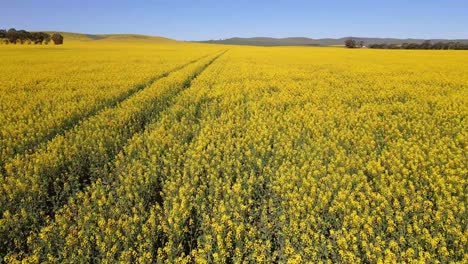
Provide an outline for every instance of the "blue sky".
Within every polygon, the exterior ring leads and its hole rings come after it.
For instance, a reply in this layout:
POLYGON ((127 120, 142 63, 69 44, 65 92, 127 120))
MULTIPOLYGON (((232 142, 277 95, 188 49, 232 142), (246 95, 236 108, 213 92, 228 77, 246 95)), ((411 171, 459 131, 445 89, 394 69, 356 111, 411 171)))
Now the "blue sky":
POLYGON ((164 36, 181 40, 193 40, 216 39, 238 36, 243 37, 265 36, 278 37, 292 37, 301 36, 315 38, 357 36, 367 37, 430 38, 468 38, 468 0, 390 0, 311 1, 301 0, 278 1, 254 0, 220 1, 210 0, 189 1, 173 0, 79 0, 0 0, 0 28, 12 28, 31 30, 53 30, 88 33, 135 33, 164 36))

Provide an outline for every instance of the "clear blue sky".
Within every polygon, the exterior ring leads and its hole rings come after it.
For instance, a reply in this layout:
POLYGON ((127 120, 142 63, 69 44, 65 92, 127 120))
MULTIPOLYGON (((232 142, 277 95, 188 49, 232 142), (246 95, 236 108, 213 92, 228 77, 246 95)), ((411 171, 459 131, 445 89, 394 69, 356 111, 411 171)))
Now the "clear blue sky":
POLYGON ((314 38, 356 36, 368 37, 429 38, 468 38, 468 0, 379 0, 321 1, 291 0, 287 1, 245 0, 230 1, 200 0, 187 1, 175 0, 12 0, 0 0, 0 28, 12 28, 31 30, 54 30, 87 33, 135 33, 164 36, 181 40, 197 40, 227 38, 236 36, 245 37, 261 36, 282 37, 301 36, 314 38))

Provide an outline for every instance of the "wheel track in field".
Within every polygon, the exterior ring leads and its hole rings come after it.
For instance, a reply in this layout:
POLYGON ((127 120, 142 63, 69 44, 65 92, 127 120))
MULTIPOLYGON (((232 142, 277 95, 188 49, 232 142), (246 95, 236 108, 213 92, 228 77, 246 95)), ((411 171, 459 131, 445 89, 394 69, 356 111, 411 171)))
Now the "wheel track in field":
MULTIPOLYGON (((160 115, 162 113, 171 107, 175 103, 175 99, 185 90, 191 87, 192 82, 200 75, 213 63, 221 56, 229 50, 225 50, 219 54, 209 61, 185 81, 182 87, 179 91, 174 94, 172 94, 168 100, 168 103, 161 109, 155 113, 151 120, 145 120, 146 122, 142 124, 141 129, 130 136, 126 141, 115 153, 114 157, 107 161, 110 162, 114 161, 116 156, 124 147, 127 143, 131 141, 131 139, 140 134, 143 133, 150 124, 157 122, 157 119, 160 115)), ((204 58, 210 56, 208 55, 202 57, 187 64, 179 68, 183 68, 188 65, 196 62, 204 58)), ((87 182, 89 183, 81 185, 80 191, 82 191, 85 187, 89 186, 92 182, 87 182)), ((50 215, 53 220, 54 215, 54 211, 50 215)), ((165 76, 167 77, 170 73, 165 76)))
MULTIPOLYGON (((82 194, 86 197, 91 197, 96 189, 103 187, 106 189, 104 196, 112 195, 115 197, 121 197, 117 200, 113 202, 121 202, 122 199, 129 199, 125 194, 122 198, 117 189, 125 185, 121 180, 119 175, 126 172, 119 171, 123 168, 113 167, 111 172, 100 179, 101 181, 92 184, 89 189, 83 190, 82 194)), ((152 208, 156 203, 160 204, 163 201, 157 201, 161 198, 159 195, 158 189, 161 185, 162 177, 152 177, 146 184, 142 190, 143 196, 148 196, 149 201, 145 199, 145 207, 152 208)), ((182 116, 189 119, 193 119, 193 124, 201 124, 202 107, 211 103, 215 99, 206 97, 206 91, 205 95, 193 102, 195 105, 193 112, 183 112, 182 116)), ((162 125, 160 121, 157 121, 149 125, 149 126, 146 130, 134 135, 128 142, 127 146, 133 142, 132 139, 137 139, 137 142, 145 139, 138 139, 144 133, 156 133, 155 130, 162 125)), ((200 128, 195 131, 189 131, 181 136, 180 140, 186 142, 187 146, 197 139, 200 128)), ((63 215, 63 211, 67 212, 67 207, 71 206, 73 212, 78 208, 87 208, 80 206, 80 202, 72 202, 65 205, 56 212, 63 215)), ((181 111, 179 110, 172 110, 174 105, 183 105, 183 103, 178 103, 180 96, 183 96, 182 91, 178 96, 174 98, 174 103, 164 111, 181 111)), ((32 235, 27 239, 32 240, 45 229, 54 224, 50 222, 46 225, 41 227, 36 234, 32 235)), ((225 52, 223 52, 204 67, 204 69, 191 79, 190 83, 198 76, 203 73, 206 68, 225 52)), ((34 245, 28 245, 27 254, 35 250, 34 245)), ((136 157, 132 157, 132 153, 127 153, 124 155, 132 160, 139 159, 136 157)), ((141 184, 137 178, 133 177, 135 181, 132 186, 141 184)), ((162 156, 166 156, 169 150, 165 149, 161 154, 162 156)), ((75 195, 76 199, 73 201, 80 201, 83 199, 75 195)), ((90 200, 91 204, 95 204, 95 200, 90 200)), ((186 86, 189 89, 191 86, 188 82, 186 86)), ((142 215, 142 219, 146 219, 147 216, 142 215)), ((180 150, 183 154, 186 150, 180 150)), ((125 147, 121 150, 125 151, 125 147)), ((107 208, 106 204, 103 208, 107 208)), ((84 212, 92 212, 86 210, 84 212)), ((79 212, 75 212, 76 214, 80 214, 79 212)), ((114 156, 114 161, 117 159, 114 156)), ((94 222, 90 223, 92 226, 94 222)))
MULTIPOLYGON (((166 104, 164 108, 159 111, 152 119, 147 121, 138 132, 135 133, 127 139, 126 143, 121 146, 116 152, 113 158, 111 158, 108 162, 112 163, 115 159, 117 155, 125 146, 129 142, 135 137, 139 135, 145 131, 147 127, 153 123, 157 123, 157 119, 160 115, 162 113, 171 107, 175 103, 178 96, 185 90, 191 87, 192 82, 200 75, 213 63, 220 57, 229 50, 225 50, 211 60, 197 71, 190 77, 186 81, 182 87, 178 92, 171 96, 168 103, 166 104)), ((94 182, 87 182, 87 184, 83 184, 79 190, 79 191, 83 191, 86 187, 92 184, 94 182)), ((54 219, 56 210, 48 214, 52 220, 54 219)), ((198 102, 198 106, 199 106, 208 102, 202 101, 203 102, 198 102)), ((108 173, 114 168, 110 167, 108 173)), ((208 56, 203 56, 202 59, 208 56)), ((195 60, 197 61, 201 59, 195 60)))
MULTIPOLYGON (((222 55, 227 52, 227 50, 222 52, 209 61, 185 81, 182 87, 179 91, 169 97, 167 104, 154 115, 151 120, 145 120, 146 122, 142 125, 140 129, 128 138, 124 144, 116 151, 114 157, 107 161, 111 164, 113 160, 114 161, 116 156, 132 138, 144 132, 147 127, 152 123, 158 121, 156 120, 160 115, 162 113, 173 105, 178 95, 191 86, 192 81, 200 75, 215 61, 222 55)), ((79 191, 81 191, 85 188, 93 183, 93 182, 86 181, 85 184, 81 184, 79 191)), ((52 210, 47 214, 53 221, 55 217, 55 212, 58 210, 52 210)), ((188 64, 194 63, 210 55, 207 55, 188 64)), ((107 174, 112 168, 108 168, 107 174)), ((61 203, 61 208, 63 205, 61 203)), ((184 68, 186 66, 180 68, 184 68)))
MULTIPOLYGON (((32 219, 32 226, 25 226, 21 224, 18 224, 19 229, 12 232, 12 234, 6 234, 5 229, 1 230, 3 234, 0 233, 0 237, 6 237, 11 240, 7 241, 5 251, 0 250, 0 257, 7 253, 22 251, 26 246, 26 238, 31 231, 36 231, 45 224, 46 220, 40 217, 46 215, 53 220, 55 217, 55 212, 63 206, 71 196, 82 190, 93 182, 86 178, 84 181, 80 181, 80 185, 79 188, 70 192, 63 197, 63 193, 55 193, 54 188, 48 189, 53 192, 46 200, 37 202, 25 207, 29 210, 39 210, 43 211, 34 215, 30 215, 29 218, 24 220, 24 223, 30 223, 32 219), (11 241, 12 238, 22 237, 22 241, 18 242, 11 241)), ((174 99, 183 91, 191 86, 192 81, 198 76, 217 59, 228 50, 220 53, 199 68, 195 70, 193 74, 188 76, 181 87, 172 89, 177 91, 172 93, 169 91, 161 97, 167 98, 167 101, 161 109, 157 109, 152 114, 150 119, 143 118, 141 124, 138 128, 135 133, 131 134, 127 139, 114 150, 110 150, 113 158, 108 159, 101 171, 108 171, 107 165, 114 160, 116 155, 118 154, 131 138, 145 130, 148 125, 158 118, 159 114, 166 110, 168 108, 174 103, 174 99)), ((195 63, 210 55, 207 55, 179 68, 183 68, 191 63, 195 63)), ((60 175, 67 175, 67 168, 60 171, 60 175)), ((20 216, 21 207, 16 210, 15 216, 20 216)), ((88 175, 78 175, 81 177, 88 177, 88 175)), ((53 180, 49 180, 50 184, 54 184, 53 180)), ((168 72, 167 76, 171 74, 168 72)))
POLYGON ((170 74, 179 70, 208 56, 206 55, 196 59, 175 67, 159 75, 152 77, 144 82, 135 85, 131 88, 121 94, 107 100, 104 100, 96 105, 91 110, 81 114, 79 113, 63 121, 61 125, 54 127, 52 132, 48 133, 43 137, 38 139, 40 140, 25 144, 28 146, 21 146, 16 148, 18 148, 13 155, 1 158, 0 163, 0 175, 4 175, 6 172, 5 165, 16 156, 24 154, 30 154, 34 152, 39 148, 55 137, 64 134, 78 125, 83 121, 92 117, 100 113, 102 110, 115 107, 140 91, 150 86, 157 81, 168 76, 170 74))

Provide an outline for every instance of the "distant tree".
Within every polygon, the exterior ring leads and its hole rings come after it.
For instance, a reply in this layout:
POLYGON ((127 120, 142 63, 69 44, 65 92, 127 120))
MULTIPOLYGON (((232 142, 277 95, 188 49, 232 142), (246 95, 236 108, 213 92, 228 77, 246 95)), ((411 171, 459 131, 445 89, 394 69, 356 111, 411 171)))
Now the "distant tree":
POLYGON ((31 41, 35 44, 43 43, 42 42, 42 40, 41 40, 39 32, 33 32, 31 35, 31 41))
POLYGON ((6 36, 10 43, 16 44, 16 42, 18 38, 18 36, 17 31, 13 28, 12 28, 8 30, 6 36))
POLYGON ((6 38, 7 32, 5 29, 0 29, 0 38, 6 38))
POLYGON ((41 32, 44 40, 45 44, 47 44, 51 41, 51 37, 50 34, 41 32))
POLYGON ((416 43, 410 43, 409 45, 408 43, 407 49, 419 49, 420 47, 420 45, 416 43))
POLYGON ((57 33, 56 33, 52 35, 52 39, 55 45, 62 45, 63 43, 63 39, 64 39, 62 35, 57 33))
POLYGON ((356 41, 353 39, 347 39, 345 42, 345 46, 348 48, 356 48, 356 41))
POLYGON ((359 41, 359 46, 360 48, 364 47, 364 41, 360 40, 362 41, 359 41))
POLYGON ((41 44, 45 41, 47 44, 50 40, 50 35, 46 33, 42 32, 35 32, 31 34, 31 40, 32 40, 34 44, 41 44))
POLYGON ((26 40, 30 39, 31 35, 31 33, 27 31, 23 30, 18 30, 16 33, 17 37, 21 44, 23 44, 27 41, 26 40))
POLYGON ((430 40, 427 40, 425 41, 420 45, 419 46, 420 49, 432 49, 432 45, 430 40))
POLYGON ((45 33, 43 33, 44 44, 48 45, 51 40, 51 36, 49 34, 45 33))
POLYGON ((458 49, 459 45, 460 47, 460 43, 458 42, 451 42, 447 44, 449 50, 450 49, 454 50, 458 49))
POLYGON ((445 43, 441 42, 437 42, 432 45, 432 49, 435 49, 440 50, 444 49, 445 43))
POLYGON ((388 49, 389 47, 389 45, 385 43, 381 43, 383 44, 379 44, 378 47, 378 48, 383 49, 388 49))

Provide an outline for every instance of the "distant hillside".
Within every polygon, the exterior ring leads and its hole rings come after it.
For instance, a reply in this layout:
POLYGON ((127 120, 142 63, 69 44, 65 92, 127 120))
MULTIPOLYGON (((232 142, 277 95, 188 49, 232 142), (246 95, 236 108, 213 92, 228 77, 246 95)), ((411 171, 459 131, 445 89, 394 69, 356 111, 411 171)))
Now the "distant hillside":
MULTIPOLYGON (((419 44, 425 41, 425 39, 408 39, 386 38, 375 38, 353 37, 337 38, 339 39, 328 38, 316 39, 301 37, 279 38, 260 37, 248 38, 243 38, 236 37, 227 39, 218 40, 198 41, 204 43, 222 44, 239 45, 268 46, 329 46, 344 45, 344 41, 347 39, 352 38, 359 42, 362 41, 367 45, 372 44, 392 44, 413 43, 417 43, 419 44)), ((433 42, 437 42, 441 41, 445 42, 450 41, 458 41, 464 43, 468 43, 468 39, 456 39, 452 40, 444 39, 429 39, 433 42)))
POLYGON ((75 33, 67 32, 45 31, 50 34, 55 33, 59 33, 63 35, 65 42, 68 41, 138 41, 161 42, 178 42, 172 39, 156 36, 151 36, 135 34, 89 34, 75 33))

